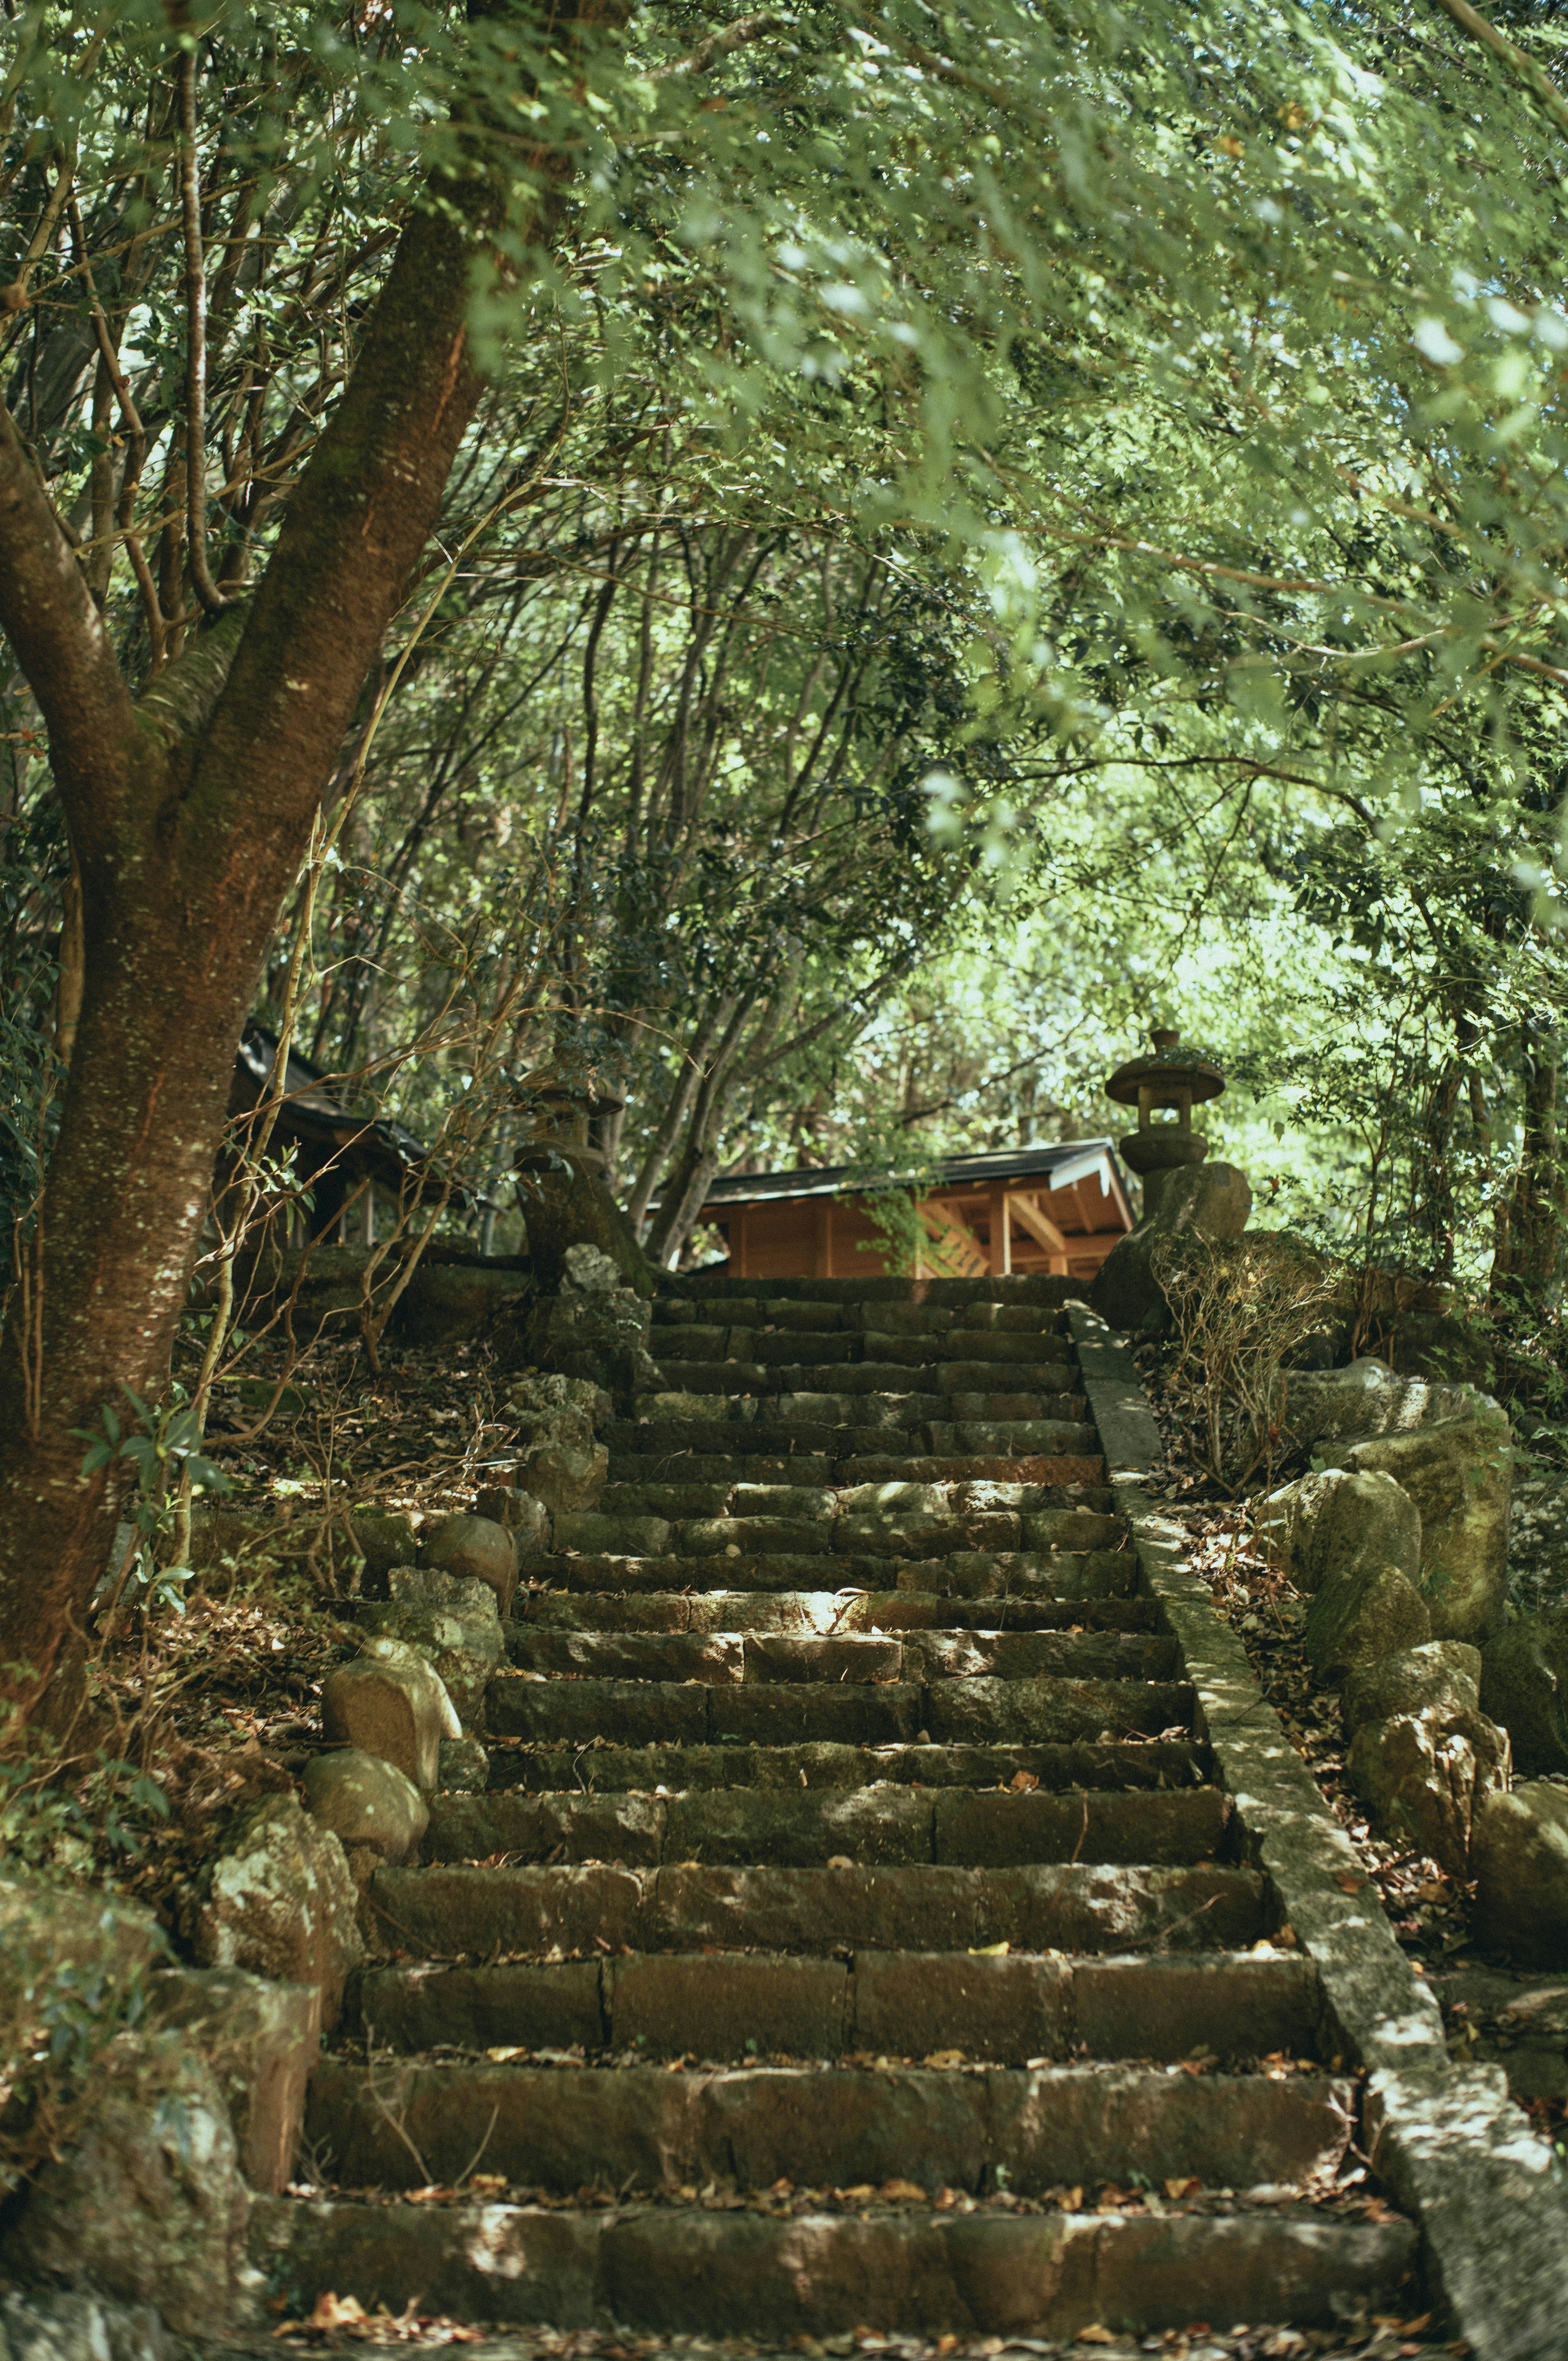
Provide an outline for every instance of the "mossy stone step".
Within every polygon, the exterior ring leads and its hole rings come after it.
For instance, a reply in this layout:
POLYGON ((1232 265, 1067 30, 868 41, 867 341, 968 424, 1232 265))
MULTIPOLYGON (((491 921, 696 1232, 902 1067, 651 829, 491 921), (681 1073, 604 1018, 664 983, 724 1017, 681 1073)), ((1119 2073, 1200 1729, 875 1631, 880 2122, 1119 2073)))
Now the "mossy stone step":
POLYGON ((379 2047, 411 2053, 444 2046, 472 2050, 501 2046, 686 2056, 711 2061, 776 2056, 835 2058, 860 2050, 904 2058, 956 2049, 967 2059, 1012 2063, 1078 2056, 1179 2062, 1203 2051, 1213 2059, 1314 2058, 1322 2041, 1322 2000, 1315 1966, 1301 1956, 1252 1953, 1069 1960, 1025 1955, 981 1956, 865 1951, 850 1960, 740 1953, 679 1953, 491 1968, 383 1967, 367 1970, 356 1991, 357 2024, 379 2047))
POLYGON ((587 1632, 756 1632, 811 1634, 960 1629, 1028 1631, 1079 1627, 1093 1631, 1155 1631, 1158 1609, 1150 1599, 1135 1597, 1011 1599, 967 1601, 938 1594, 898 1590, 847 1595, 819 1590, 772 1593, 724 1590, 627 1594, 617 1591, 583 1594, 535 1588, 517 1600, 517 1627, 532 1631, 587 1632))
POLYGON ((785 1868, 695 1864, 662 1868, 441 1866, 377 1871, 366 1904, 385 1948, 423 1957, 492 1956, 700 1949, 704 1945, 829 1955, 841 1947, 963 1952, 1004 1940, 1016 1950, 1101 1953, 1146 1947, 1184 1951, 1245 1948, 1269 1934, 1267 1882, 1256 1872, 1223 1865, 1161 1868, 1074 1863, 991 1869, 942 1866, 785 1868))
POLYGON ((721 1452, 703 1448, 671 1452, 641 1448, 641 1440, 650 1430, 625 1422, 609 1431, 634 1438, 630 1447, 611 1447, 608 1472, 609 1484, 692 1483, 730 1486, 741 1482, 830 1488, 836 1461, 830 1455, 721 1452))
POLYGON ((990 1677, 1003 1682, 1081 1678, 1131 1681, 1168 1680, 1179 1667, 1177 1643, 1167 1635, 1144 1631, 913 1631, 898 1636, 865 1631, 828 1633, 591 1631, 542 1629, 527 1624, 513 1628, 510 1652, 517 1667, 550 1677, 707 1683, 877 1684, 990 1677))
POLYGON ((914 1741, 921 1731, 939 1744, 1039 1744, 1190 1730, 1194 1707, 1193 1690, 1183 1684, 1088 1677, 1013 1682, 984 1676, 872 1684, 675 1682, 590 1677, 551 1681, 510 1671, 492 1681, 488 1698, 488 1727, 497 1735, 537 1741, 590 1744, 598 1738, 621 1744, 798 1744, 818 1740, 866 1746, 914 1741))
POLYGON ((995 2068, 975 2074, 913 2068, 767 2067, 670 2070, 666 2068, 448 2064, 323 2059, 313 2079, 304 2136, 336 2147, 337 2169, 349 2185, 402 2189, 454 2180, 473 2158, 475 2124, 489 2123, 488 2168, 533 2188, 573 2193, 586 2183, 648 2190, 730 2180, 740 2186, 876 2184, 901 2178, 927 2188, 1031 2195, 1058 2186, 1194 2176, 1210 2187, 1298 2184, 1332 2175, 1349 2145, 1353 2085, 1331 2075, 1202 2075, 1125 2064, 995 2068))
POLYGON ((1174 1740, 1101 1740, 1028 1746, 936 1746, 928 1743, 874 1748, 819 1741, 771 1747, 707 1745, 625 1747, 617 1745, 493 1745, 490 1758, 491 1793, 521 1789, 530 1793, 680 1790, 747 1785, 762 1789, 848 1788, 888 1782, 931 1787, 989 1788, 1035 1781, 1042 1790, 1181 1789, 1207 1783, 1211 1773, 1209 1749, 1194 1738, 1174 1740))
POLYGON ((1146 2332, 1183 2329, 1201 2316, 1217 2326, 1284 2318, 1310 2324, 1402 2311, 1418 2241, 1407 2221, 1348 2222, 1305 2209, 1125 2215, 1060 2212, 1025 2215, 888 2205, 872 2211, 767 2213, 734 2205, 607 2204, 594 2209, 352 2203, 282 2198, 256 2201, 249 2219, 249 2258, 265 2284, 288 2290, 292 2309, 304 2317, 323 2292, 351 2287, 396 2315, 411 2306, 458 2319, 587 2331, 609 2321, 643 2334, 746 2337, 762 2345, 851 2334, 872 2321, 887 2334, 1069 2338, 1107 2317, 1146 2332))
POLYGON ((421 1853, 424 1861, 477 1862, 503 1856, 517 1864, 598 1861, 651 1867, 705 1860, 731 1865, 818 1866, 841 1859, 861 1866, 937 1862, 969 1867, 1025 1865, 1053 1861, 1179 1865, 1212 1860, 1228 1848, 1230 1800, 1212 1788, 1074 1793, 940 1790, 890 1784, 845 1788, 706 1788, 671 1793, 499 1794, 437 1796, 421 1853))

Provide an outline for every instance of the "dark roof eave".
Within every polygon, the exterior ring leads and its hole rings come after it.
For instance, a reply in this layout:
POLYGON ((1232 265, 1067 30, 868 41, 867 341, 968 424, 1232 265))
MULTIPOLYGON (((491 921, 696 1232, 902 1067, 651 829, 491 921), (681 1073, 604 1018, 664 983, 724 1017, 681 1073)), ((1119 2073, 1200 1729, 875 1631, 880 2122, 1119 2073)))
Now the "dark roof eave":
MULTIPOLYGON (((1124 1199, 1130 1201, 1127 1184, 1109 1137, 1069 1142, 1041 1143, 1021 1150, 1000 1150, 946 1159, 937 1186, 948 1189, 1037 1177, 1060 1189, 1108 1169, 1124 1199)), ((868 1192, 870 1186, 863 1168, 802 1168, 793 1171, 730 1175, 710 1186, 704 1206, 711 1206, 868 1192)), ((898 1185, 896 1174, 881 1185, 898 1185)))

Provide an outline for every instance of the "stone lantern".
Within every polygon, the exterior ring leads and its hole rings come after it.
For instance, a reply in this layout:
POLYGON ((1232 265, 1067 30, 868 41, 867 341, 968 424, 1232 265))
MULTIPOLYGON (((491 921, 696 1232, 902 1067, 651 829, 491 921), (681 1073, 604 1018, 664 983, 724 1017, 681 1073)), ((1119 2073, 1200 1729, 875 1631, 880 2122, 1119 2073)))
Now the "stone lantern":
POLYGON ((557 1159, 576 1172, 604 1172, 607 1159, 603 1152, 588 1141, 589 1118, 620 1110, 626 1101, 564 1082, 554 1082, 531 1093, 535 1123, 533 1135, 521 1143, 513 1159, 514 1172, 558 1170, 557 1159))
POLYGON ((1144 1180, 1146 1215, 1157 1212, 1168 1174, 1201 1162, 1208 1154, 1209 1140, 1190 1127, 1192 1105, 1219 1096, 1226 1086, 1220 1069, 1182 1045, 1176 1030, 1157 1029, 1152 1033, 1152 1054, 1126 1061, 1113 1072, 1105 1084, 1106 1094, 1121 1104, 1138 1107, 1138 1128, 1118 1142, 1123 1160, 1144 1180), (1156 1109, 1174 1109, 1174 1122, 1155 1122, 1156 1109))

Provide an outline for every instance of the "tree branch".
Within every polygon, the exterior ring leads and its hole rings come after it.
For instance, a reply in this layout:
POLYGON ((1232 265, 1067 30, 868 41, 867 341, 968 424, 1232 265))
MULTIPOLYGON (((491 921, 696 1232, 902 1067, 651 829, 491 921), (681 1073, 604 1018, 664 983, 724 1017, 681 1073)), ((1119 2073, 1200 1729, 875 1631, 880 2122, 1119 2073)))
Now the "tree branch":
POLYGON ((678 76, 690 78, 702 74, 716 59, 728 54, 779 27, 783 19, 770 8, 749 13, 707 37, 687 56, 653 70, 647 77, 652 82, 678 76))
POLYGON ((0 626, 10 639, 48 727, 57 784, 73 823, 105 783, 105 770, 133 743, 134 708, 102 620, 8 408, 0 402, 0 626))
POLYGON ((1438 4, 1466 34, 1487 49, 1511 70, 1562 132, 1568 132, 1568 101, 1540 65, 1498 30, 1466 0, 1438 0, 1438 4))

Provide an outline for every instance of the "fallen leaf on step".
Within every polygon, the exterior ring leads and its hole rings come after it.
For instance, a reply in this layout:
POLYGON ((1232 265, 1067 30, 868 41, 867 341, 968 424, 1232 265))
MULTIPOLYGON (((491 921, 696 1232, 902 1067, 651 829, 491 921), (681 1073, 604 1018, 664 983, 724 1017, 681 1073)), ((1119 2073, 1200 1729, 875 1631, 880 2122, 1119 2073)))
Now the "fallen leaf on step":
POLYGON ((1168 2200, 1177 2201, 1198 2192, 1202 2185, 1199 2179, 1189 2177, 1165 2179, 1162 2183, 1163 2192, 1168 2200))
POLYGON ((925 2058, 923 2063, 927 2067, 938 2069, 949 2069, 962 2065, 965 2061, 965 2053, 957 2048, 934 2051, 925 2058))
POLYGON ((1004 1940, 992 1945, 970 1948, 970 1956, 981 1957, 999 1957, 1007 1955, 1010 1948, 1008 1941, 1004 1940))
POLYGON ((893 2202, 927 2202, 927 2191, 923 2187, 906 2179, 895 2178, 883 2183, 879 2193, 883 2199, 893 2202))
POLYGON ((1012 1792, 1027 1793, 1036 1790, 1040 1784, 1038 1776, 1023 1770, 1018 1770, 1008 1784, 1012 1792))
POLYGON ((1112 2333, 1102 2324, 1093 2323, 1078 2332, 1075 2342, 1088 2344, 1109 2345, 1115 2341, 1112 2333))
POLYGON ((489 2061, 499 2063, 509 2062, 530 2054, 525 2047, 509 2046, 487 2048, 485 2055, 489 2061))
POLYGON ((833 1870, 851 1870, 855 1865, 851 1858, 843 1854, 837 1854, 829 1858, 827 1865, 833 1870))
POLYGON ((365 2324, 367 2317, 360 2302, 353 2295, 340 2300, 334 2292, 325 2292, 319 2297, 313 2312, 304 2325, 314 2330, 330 2330, 365 2324))

